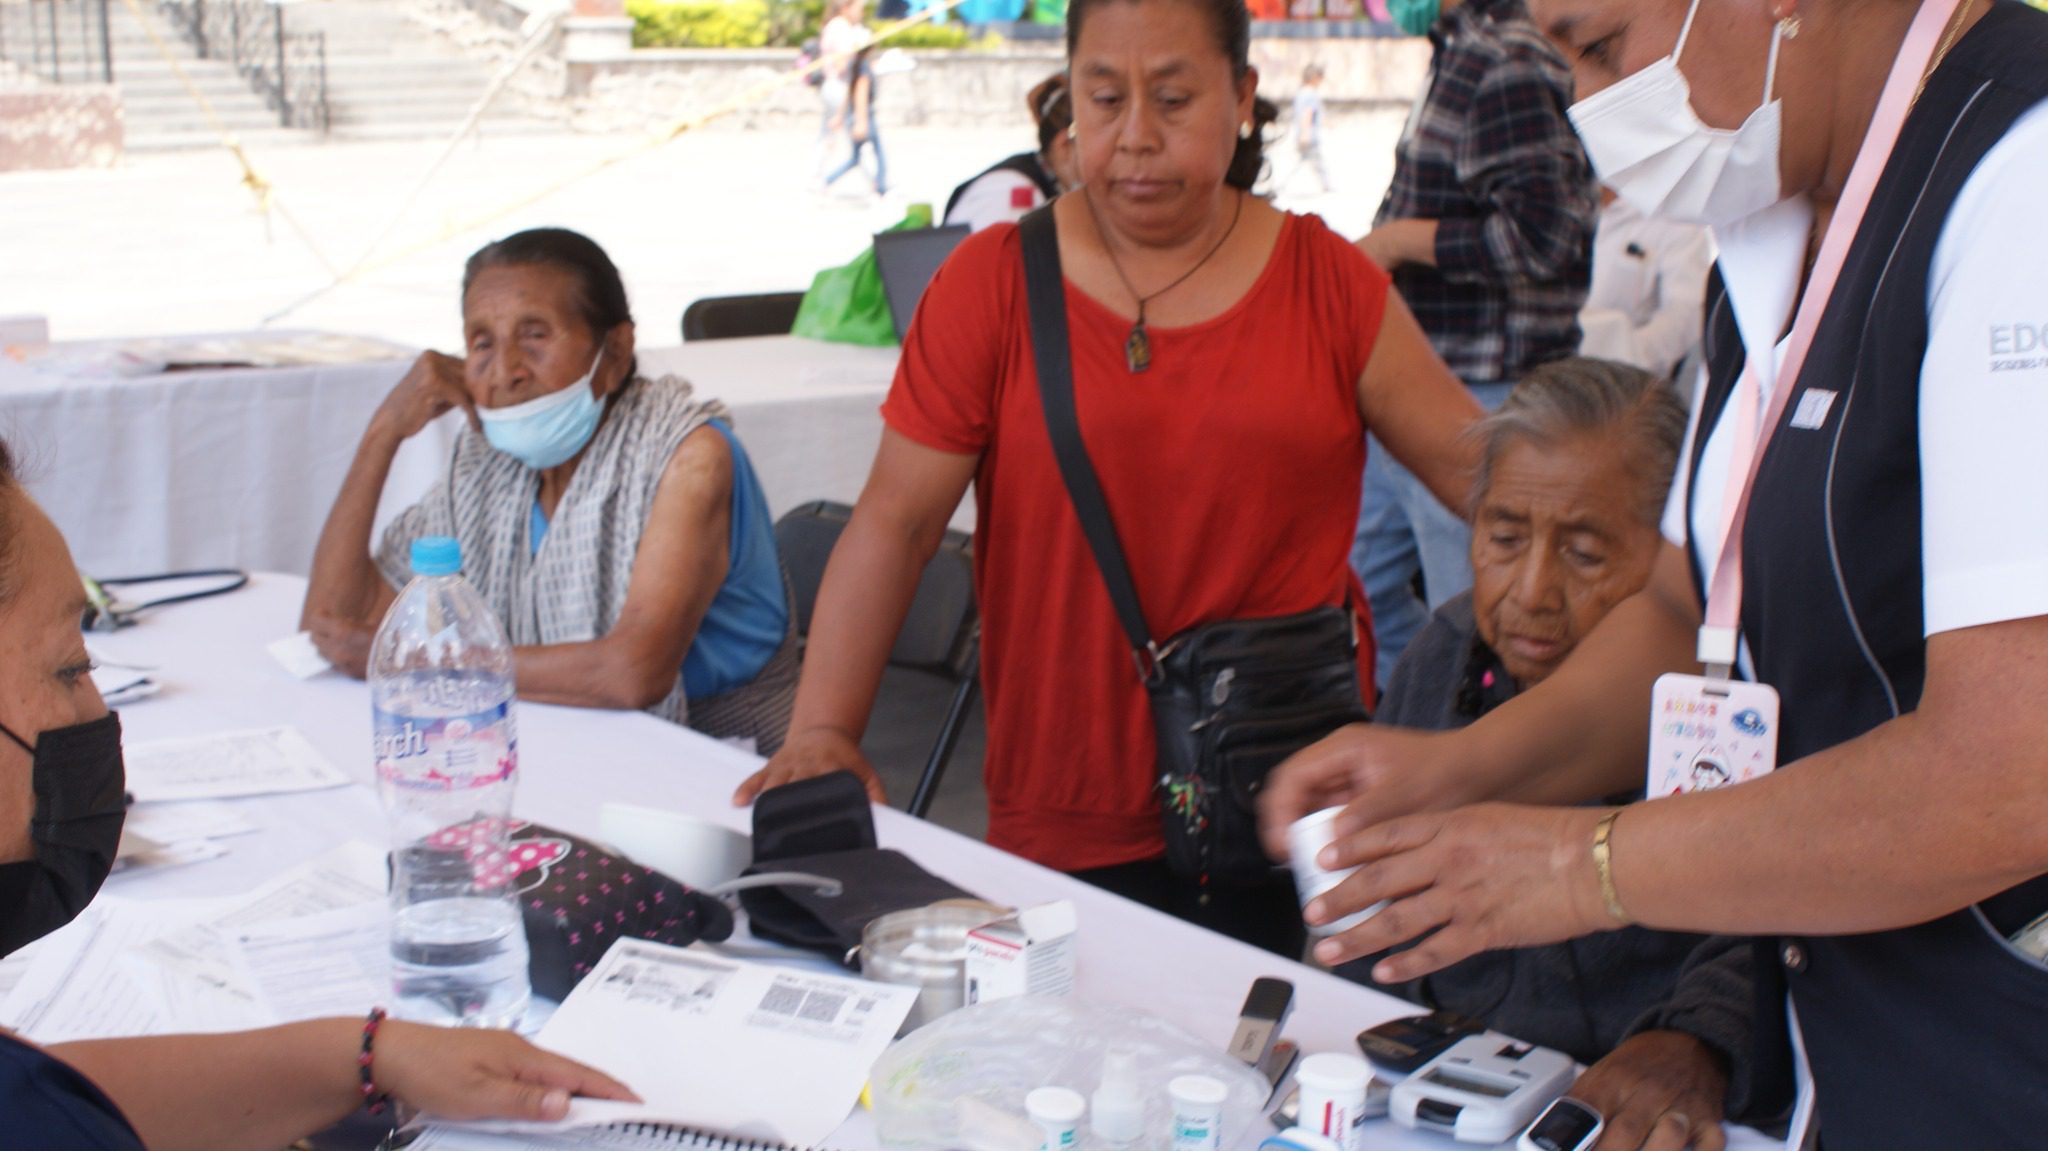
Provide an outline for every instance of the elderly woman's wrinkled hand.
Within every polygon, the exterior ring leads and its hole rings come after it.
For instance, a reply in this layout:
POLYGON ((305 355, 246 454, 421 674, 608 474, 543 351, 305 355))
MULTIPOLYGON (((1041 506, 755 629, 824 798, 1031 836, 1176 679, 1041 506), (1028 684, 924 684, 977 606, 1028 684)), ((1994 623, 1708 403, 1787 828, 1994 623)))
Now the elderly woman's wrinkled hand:
POLYGON ((780 785, 842 771, 852 773, 861 780, 872 802, 883 805, 888 802, 882 783, 852 737, 839 729, 820 727, 793 733, 766 765, 743 782, 732 796, 735 806, 749 805, 762 792, 780 785))
POLYGON ((321 614, 309 620, 308 631, 316 650, 337 670, 355 679, 366 679, 369 655, 374 632, 363 624, 331 615, 321 614))
POLYGON ((1334 828, 1339 836, 1359 831, 1371 824, 1399 816, 1451 807, 1474 798, 1462 787, 1463 777, 1446 762, 1444 737, 1435 733, 1365 724, 1344 727, 1286 760, 1267 777, 1259 797, 1260 833, 1269 855, 1278 860, 1288 857, 1288 826, 1302 817, 1337 805, 1347 808, 1334 828))
POLYGON ((473 400, 467 388, 465 366, 462 360, 434 351, 423 353, 388 395, 373 418, 373 424, 402 440, 411 438, 436 419, 457 407, 464 410, 473 426, 478 426, 473 400))
POLYGON ((1722 1128, 1729 1075, 1720 1056, 1693 1035, 1673 1030, 1648 1031, 1626 1040, 1582 1075, 1568 1094, 1594 1107, 1604 1115, 1605 1129, 1594 1151, 1722 1151, 1727 1142, 1722 1128))
POLYGON ((1419 940, 1412 948, 1386 957, 1373 967, 1372 978, 1383 985, 1414 980, 1481 952, 1553 943, 1620 926, 1606 911, 1590 849, 1596 824, 1606 812, 1596 808, 1547 808, 1490 803, 1393 819, 1337 839, 1318 860, 1327 870, 1359 869, 1303 909, 1309 925, 1328 923, 1384 900, 1391 904, 1361 924, 1315 944, 1314 958, 1327 967, 1419 940))

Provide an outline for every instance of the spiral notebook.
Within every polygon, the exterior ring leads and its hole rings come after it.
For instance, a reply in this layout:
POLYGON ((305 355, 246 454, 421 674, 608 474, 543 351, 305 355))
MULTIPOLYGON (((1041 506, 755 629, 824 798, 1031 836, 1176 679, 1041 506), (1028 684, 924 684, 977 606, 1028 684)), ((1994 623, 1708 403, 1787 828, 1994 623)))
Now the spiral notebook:
POLYGON ((884 1051, 914 1003, 919 990, 809 969, 732 960, 700 947, 681 948, 626 938, 615 943, 591 973, 583 978, 535 1038, 536 1044, 601 1070, 629 1086, 643 1103, 574 1099, 567 1119, 556 1123, 437 1124, 411 1146, 429 1151, 555 1151, 559 1148, 693 1147, 706 1151, 774 1151, 781 1148, 817 1149, 849 1118, 875 1059, 884 1051))
MULTIPOLYGON (((599 1151, 803 1151, 785 1144, 730 1137, 673 1126, 649 1124, 626 1124, 553 1135, 506 1135, 438 1128, 430 1129, 403 1147, 405 1151, 599 1151)), ((810 1151, 832 1151, 828 1147, 810 1151)))

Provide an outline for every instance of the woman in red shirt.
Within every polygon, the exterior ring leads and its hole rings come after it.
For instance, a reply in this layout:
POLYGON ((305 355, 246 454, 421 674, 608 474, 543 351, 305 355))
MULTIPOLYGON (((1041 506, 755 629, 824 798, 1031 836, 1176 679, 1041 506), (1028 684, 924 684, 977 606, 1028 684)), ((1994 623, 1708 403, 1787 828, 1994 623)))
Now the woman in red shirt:
MULTIPOLYGON (((1364 600, 1348 563, 1368 426, 1450 506, 1463 507, 1470 461, 1460 433, 1481 413, 1435 355, 1381 270, 1315 217, 1283 214, 1247 192, 1259 170, 1262 120, 1242 0, 1075 0, 1067 29, 1076 147, 1085 187, 1055 202, 1079 421, 1154 636, 1217 620, 1279 616, 1364 600)), ((1153 730, 1144 691, 1054 460, 1037 388, 1017 227, 997 224, 964 241, 925 293, 883 413, 887 429, 867 486, 830 562, 818 600, 788 743, 734 798, 744 804, 765 787, 841 769, 861 775, 877 802, 884 796, 858 745, 883 667, 922 570, 971 480, 978 498, 977 589, 982 622, 991 844, 1247 940, 1298 956, 1302 924, 1287 880, 1223 892, 1171 877, 1164 865, 1153 730)), ((1360 652, 1369 685, 1372 650, 1360 652)))

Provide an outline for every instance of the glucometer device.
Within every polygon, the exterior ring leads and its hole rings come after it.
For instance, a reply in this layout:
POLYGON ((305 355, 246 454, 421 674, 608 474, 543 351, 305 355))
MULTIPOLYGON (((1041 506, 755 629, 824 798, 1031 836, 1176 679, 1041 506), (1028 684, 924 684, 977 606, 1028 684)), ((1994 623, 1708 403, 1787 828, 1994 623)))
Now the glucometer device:
POLYGON ((1466 1036, 1479 1034, 1485 1030, 1482 1023, 1449 1011, 1436 1011, 1426 1014, 1398 1018, 1357 1033, 1357 1042, 1362 1054, 1380 1072, 1397 1077, 1412 1073, 1466 1036))
POLYGON ((1272 977, 1255 978, 1240 1013, 1239 1022, 1228 1049, 1230 1055, 1255 1068, 1260 1068, 1272 1052, 1291 1009, 1294 988, 1290 982, 1272 977))
POLYGON ((1589 1105, 1566 1095, 1555 1100, 1520 1138, 1516 1145, 1519 1151, 1589 1151, 1604 1129, 1604 1119, 1600 1113, 1589 1105))
POLYGON ((1575 1067, 1570 1056, 1490 1032, 1462 1039, 1392 1089, 1390 1104, 1391 1117, 1402 1126, 1445 1133, 1462 1142, 1497 1144, 1512 1138, 1573 1083, 1575 1067))
POLYGON ((1282 1039, 1277 1041, 1256 1069, 1269 1086, 1268 1102, 1278 1095, 1282 1084, 1287 1083, 1300 1058, 1299 1046, 1292 1040, 1282 1039))

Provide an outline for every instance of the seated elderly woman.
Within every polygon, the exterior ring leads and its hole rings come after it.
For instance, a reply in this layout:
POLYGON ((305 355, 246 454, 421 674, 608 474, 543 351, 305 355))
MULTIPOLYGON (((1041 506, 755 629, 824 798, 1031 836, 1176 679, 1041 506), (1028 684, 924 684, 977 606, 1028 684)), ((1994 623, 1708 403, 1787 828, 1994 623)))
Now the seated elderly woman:
MULTIPOLYGON (((1472 492, 1472 590, 1444 604, 1399 660, 1376 718, 1381 723, 1439 731, 1463 726, 1548 676, 1612 607, 1644 586, 1660 539, 1658 524, 1688 416, 1674 388, 1640 369, 1608 361, 1570 358, 1541 366, 1518 383, 1501 408, 1472 427, 1483 454, 1472 492)), ((1563 944, 1481 955, 1396 990, 1421 1003, 1482 1019, 1495 1029, 1593 1062, 1612 1052, 1574 1092, 1610 1112, 1673 1102, 1700 1122, 1722 1114, 1730 1069, 1748 1056, 1750 996, 1748 943, 1630 928, 1563 944)), ((1363 982, 1370 964, 1359 960, 1341 970, 1363 982)), ((1646 1126, 1658 1117, 1634 1116, 1646 1126)))
POLYGON ((1376 717, 1383 723, 1439 730, 1462 726, 1553 672, 1583 637, 1618 603, 1645 585, 1659 539, 1658 525, 1688 414, 1676 391, 1644 371, 1611 361, 1577 357, 1540 366, 1519 383, 1499 410, 1474 426, 1471 433, 1482 445, 1472 496, 1474 589, 1445 603, 1399 660, 1376 717))
MULTIPOLYGON (((381 1111, 387 1098, 449 1118, 559 1119, 573 1094, 630 1100, 630 1091, 599 1072, 535 1048, 510 1032, 330 1018, 243 1032, 80 1041, 41 1047, 0 1029, 0 1145, 47 1151, 271 1151, 335 1123, 369 1102, 381 1111)), ((64 926, 90 902, 111 869, 125 819, 121 730, 94 685, 78 621, 85 601, 65 540, 15 481, 6 444, 0 441, 0 958, 64 926)))
POLYGON ((375 413, 320 538, 302 619, 322 653, 341 670, 362 677, 373 630, 407 578, 409 545, 419 536, 450 535, 461 541, 465 575, 498 613, 516 650, 516 680, 521 698, 574 706, 645 709, 721 738, 752 739, 763 754, 778 748, 788 720, 797 674, 792 617, 764 494, 723 406, 673 377, 650 380, 637 375, 633 325, 619 273, 599 245, 572 231, 538 228, 492 243, 470 257, 463 280, 464 359, 425 352, 375 413), (392 460, 403 442, 455 407, 470 417, 444 475, 426 497, 391 523, 372 557, 372 523, 392 460))

